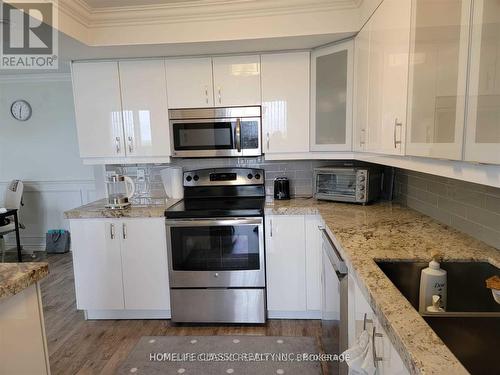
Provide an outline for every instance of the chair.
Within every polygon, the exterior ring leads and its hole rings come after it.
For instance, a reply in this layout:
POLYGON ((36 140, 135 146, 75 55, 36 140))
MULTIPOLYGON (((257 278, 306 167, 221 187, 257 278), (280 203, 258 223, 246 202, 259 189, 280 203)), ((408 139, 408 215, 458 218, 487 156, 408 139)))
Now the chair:
MULTIPOLYGON (((24 189, 24 185, 22 181, 18 180, 13 180, 9 185, 5 193, 5 197, 4 204, 5 208, 10 209, 15 209, 19 210, 22 205, 22 197, 24 189)), ((4 262, 5 252, 5 243, 4 236, 10 233, 15 231, 15 223, 11 221, 7 220, 6 222, 0 222, 0 252, 2 255, 1 261, 4 262)), ((20 229, 25 229, 24 225, 19 224, 20 229)))

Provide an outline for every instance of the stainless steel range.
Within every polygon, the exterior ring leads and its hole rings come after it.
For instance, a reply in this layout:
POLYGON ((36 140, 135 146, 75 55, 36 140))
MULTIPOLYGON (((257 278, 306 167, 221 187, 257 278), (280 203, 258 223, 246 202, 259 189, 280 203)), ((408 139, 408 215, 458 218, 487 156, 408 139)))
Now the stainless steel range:
POLYGON ((265 292, 264 211, 265 198, 264 171, 260 169, 234 168, 192 170, 184 173, 184 200, 169 208, 165 213, 166 218, 172 322, 188 322, 265 323, 265 292))

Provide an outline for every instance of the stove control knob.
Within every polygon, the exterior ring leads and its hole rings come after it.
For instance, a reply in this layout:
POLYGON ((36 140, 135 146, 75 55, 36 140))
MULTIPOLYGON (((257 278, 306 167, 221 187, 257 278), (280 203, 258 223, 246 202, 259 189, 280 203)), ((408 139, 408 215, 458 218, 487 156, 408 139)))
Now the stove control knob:
POLYGON ((194 181, 198 181, 199 180, 199 176, 197 175, 196 175, 193 177, 194 181))
POLYGON ((255 177, 258 181, 261 177, 261 175, 260 174, 256 174, 255 177))
POLYGON ((251 179, 254 177, 251 173, 247 175, 248 179, 252 180, 251 179))
POLYGON ((188 175, 186 178, 186 179, 189 183, 192 179, 192 177, 188 175))
POLYGON ((216 277, 219 277, 219 273, 216 273, 215 272, 214 277, 218 278, 216 277))

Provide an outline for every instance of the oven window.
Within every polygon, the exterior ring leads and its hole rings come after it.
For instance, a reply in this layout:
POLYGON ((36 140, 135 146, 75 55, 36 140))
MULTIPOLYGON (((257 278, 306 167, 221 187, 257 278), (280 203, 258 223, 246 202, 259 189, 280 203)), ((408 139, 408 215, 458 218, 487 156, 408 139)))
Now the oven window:
POLYGON ((225 149, 234 149, 233 127, 231 122, 218 122, 216 123, 174 123, 173 126, 174 146, 176 150, 202 150, 225 149))
POLYGON ((317 193, 328 195, 343 196, 355 196, 356 190, 356 174, 339 174, 329 173, 327 174, 318 174, 316 182, 317 189, 317 193))
POLYGON ((259 248, 259 227, 255 225, 241 225, 237 226, 182 227, 171 227, 172 253, 172 264, 173 270, 180 271, 222 271, 245 270, 256 270, 260 269, 259 248))

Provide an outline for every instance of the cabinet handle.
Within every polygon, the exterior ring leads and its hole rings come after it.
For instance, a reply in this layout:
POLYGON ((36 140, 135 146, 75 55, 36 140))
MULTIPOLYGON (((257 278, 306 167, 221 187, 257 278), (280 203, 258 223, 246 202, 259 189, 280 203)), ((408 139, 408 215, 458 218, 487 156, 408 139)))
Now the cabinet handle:
POLYGON ((273 237, 273 222, 271 218, 270 221, 270 237, 273 237))
POLYGON ((115 239, 115 226, 114 224, 110 224, 110 237, 112 240, 115 239))
POLYGON ((402 127, 402 122, 398 122, 398 118, 395 119, 394 128, 394 136, 393 134, 394 140, 394 148, 397 148, 397 145, 402 143, 401 140, 397 140, 397 129, 398 127, 402 127))
POLYGON ((218 87, 218 99, 220 105, 222 102, 222 91, 221 87, 218 87))
POLYGON ((269 151, 270 147, 270 134, 268 131, 266 135, 267 151, 269 151))
POLYGON ((122 226, 123 239, 126 240, 127 238, 127 228, 125 223, 123 223, 122 226))
POLYGON ((377 356, 376 349, 375 341, 376 337, 382 337, 384 336, 380 333, 376 332, 376 328, 374 325, 373 329, 372 340, 372 345, 373 359, 375 368, 379 367, 378 366, 378 362, 382 361, 384 359, 381 357, 377 356))
POLYGON ((132 153, 134 149, 133 139, 134 138, 130 136, 128 137, 129 153, 132 153))
POLYGON ((365 144, 366 135, 366 131, 365 129, 361 129, 360 140, 360 146, 366 145, 365 144))
POLYGON ((208 87, 209 86, 205 86, 205 92, 206 100, 206 104, 209 104, 208 88, 208 87))
POLYGON ((116 153, 119 154, 121 153, 120 138, 121 137, 116 137, 115 139, 116 153))

